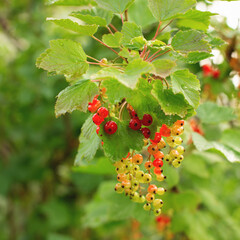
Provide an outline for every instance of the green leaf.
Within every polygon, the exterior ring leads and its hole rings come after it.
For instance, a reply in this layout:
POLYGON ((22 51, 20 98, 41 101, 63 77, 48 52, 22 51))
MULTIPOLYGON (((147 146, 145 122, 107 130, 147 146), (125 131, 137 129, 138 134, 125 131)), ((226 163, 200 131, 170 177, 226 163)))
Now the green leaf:
POLYGON ((204 151, 209 150, 219 153, 229 161, 232 162, 239 162, 240 160, 240 153, 235 151, 235 150, 223 144, 215 142, 210 142, 208 141, 202 136, 197 133, 193 132, 192 135, 193 142, 196 148, 200 151, 204 151))
POLYGON ((119 53, 119 57, 120 56, 127 58, 129 62, 130 62, 136 59, 140 59, 140 56, 138 51, 133 50, 130 52, 127 50, 129 49, 124 47, 119 53))
POLYGON ((158 80, 154 82, 153 89, 152 93, 158 101, 161 106, 162 109, 166 115, 171 115, 175 114, 178 115, 183 118, 187 113, 189 106, 185 101, 183 95, 181 94, 174 94, 172 90, 170 89, 164 89, 162 84, 160 80, 158 80))
POLYGON ((120 47, 120 43, 122 38, 122 33, 118 32, 114 33, 113 35, 111 34, 107 34, 103 35, 102 40, 104 43, 111 47, 116 48, 120 47))
POLYGON ((199 177, 204 178, 208 178, 209 176, 209 172, 206 166, 205 159, 205 157, 199 154, 190 154, 192 155, 187 155, 185 159, 184 160, 184 170, 199 177))
POLYGON ((228 43, 220 38, 216 37, 213 38, 212 38, 210 42, 209 42, 212 47, 212 48, 216 48, 226 44, 228 43))
POLYGON ((166 43, 157 39, 153 40, 149 40, 147 43, 147 46, 154 49, 158 49, 158 51, 161 47, 163 49, 161 50, 166 50, 166 47, 162 47, 167 45, 166 44, 166 43))
POLYGON ((147 42, 145 38, 142 36, 138 36, 140 37, 136 37, 132 39, 131 38, 130 45, 132 45, 128 47, 131 49, 138 50, 143 50, 144 46, 147 42))
POLYGON ((210 52, 211 50, 209 43, 205 40, 204 39, 205 35, 203 33, 196 30, 189 30, 187 31, 180 31, 173 37, 172 42, 171 44, 175 51, 178 51, 182 53, 195 52, 193 51, 206 52, 210 52))
POLYGON ((50 72, 56 72, 56 74, 63 74, 69 78, 75 78, 79 77, 83 74, 88 70, 88 65, 86 62, 87 57, 82 48, 81 44, 68 39, 59 39, 50 41, 50 49, 47 49, 37 60, 36 64, 38 68, 42 68, 50 72))
POLYGON ((117 0, 111 1, 113 0, 95 0, 95 1, 101 9, 102 8, 103 8, 107 10, 111 11, 115 13, 122 13, 135 1, 133 0, 117 0))
POLYGON ((230 121, 236 119, 236 116, 233 109, 229 107, 224 107, 220 106, 215 103, 211 102, 205 102, 198 107, 197 111, 197 115, 201 120, 204 123, 212 124, 216 124, 222 122, 230 121))
POLYGON ((89 164, 89 163, 94 157, 99 147, 101 141, 100 140, 96 132, 96 126, 93 122, 92 119, 92 115, 90 115, 88 119, 85 122, 82 127, 80 137, 79 135, 79 140, 80 146, 79 144, 78 152, 75 158, 75 165, 80 166, 89 164))
POLYGON ((217 15, 207 11, 203 12, 195 9, 192 9, 182 15, 177 16, 178 19, 177 24, 178 27, 183 27, 195 29, 205 31, 207 31, 208 28, 210 23, 210 16, 217 15))
POLYGON ((171 75, 172 89, 175 94, 180 93, 183 95, 186 100, 192 107, 197 108, 198 104, 199 106, 200 95, 199 90, 200 92, 200 83, 195 74, 190 73, 188 69, 183 69, 185 70, 180 70, 176 71, 172 74, 171 75))
POLYGON ((189 9, 193 7, 196 3, 196 1, 194 0, 148 0, 149 4, 149 7, 154 16, 157 20, 162 21, 169 20, 175 18, 179 13, 183 13, 187 11, 189 9))
POLYGON ((103 141, 103 148, 106 156, 112 160, 114 162, 119 160, 126 156, 130 150, 131 149, 139 151, 142 149, 143 145, 143 138, 144 138, 140 130, 139 131, 135 131, 130 128, 129 127, 129 121, 121 121, 115 118, 111 118, 111 119, 108 118, 100 127, 99 136, 102 135, 101 138, 103 141), (115 121, 117 124, 118 128, 116 132, 114 134, 110 135, 106 133, 105 132, 103 128, 105 122, 110 120, 115 121))
MULTIPOLYGON (((106 157, 102 157, 98 159, 96 164, 92 165, 83 165, 75 167, 73 169, 74 172, 78 172, 83 173, 101 175, 115 175, 116 173, 115 169, 112 163, 106 157)), ((88 141, 88 145, 92 145, 90 144, 91 140, 90 138, 88 141)), ((99 140, 99 141, 101 140, 97 137, 99 140)), ((95 131, 96 134, 96 129, 95 131)), ((96 126, 94 127, 96 128, 96 126)), ((95 133, 94 135, 96 135, 95 133)))
POLYGON ((58 94, 55 109, 55 113, 57 117, 67 112, 71 112, 75 110, 79 110, 85 112, 87 111, 87 107, 89 102, 91 102, 94 96, 98 93, 98 89, 95 83, 94 83, 89 80, 82 80, 80 81, 79 81, 75 84, 66 88, 58 94))
POLYGON ((122 31, 121 31, 123 35, 122 42, 122 43, 124 46, 128 46, 129 45, 131 40, 136 37, 142 36, 142 31, 141 27, 137 25, 134 23, 128 22, 124 22, 122 29, 122 31))
POLYGON ((173 56, 177 59, 185 62, 189 64, 193 64, 197 63, 202 60, 206 59, 213 56, 213 55, 207 52, 202 52, 196 51, 194 52, 189 52, 186 54, 177 52, 173 52, 173 56))
POLYGON ((240 129, 238 128, 234 128, 232 129, 228 129, 226 130, 222 133, 221 142, 222 143, 228 146, 229 147, 230 147, 236 151, 240 153, 240 129))
POLYGON ((172 70, 176 65, 177 64, 173 61, 168 59, 159 59, 155 61, 154 60, 153 64, 155 68, 154 73, 159 76, 165 78, 170 75, 172 70))
POLYGON ((129 14, 129 20, 136 23, 136 24, 141 26, 144 27, 154 23, 156 21, 151 12, 146 6, 146 0, 135 0, 135 1, 130 7, 128 10, 129 14))
POLYGON ((92 0, 48 0, 47 3, 47 5, 54 5, 71 6, 87 6, 91 4, 91 5, 95 5, 95 2, 92 0))
POLYGON ((79 23, 75 22, 70 19, 48 19, 48 21, 52 22, 62 27, 72 31, 76 32, 81 35, 84 35, 91 36, 97 31, 98 27, 98 26, 94 24, 95 25, 80 25, 79 23))
POLYGON ((163 170, 164 175, 168 176, 167 177, 165 181, 166 181, 168 188, 169 189, 170 189, 175 186, 179 183, 179 174, 177 170, 168 164, 164 164, 162 168, 163 170))
POLYGON ((72 16, 82 20, 83 21, 88 24, 94 24, 102 26, 106 26, 107 25, 111 22, 113 14, 112 13, 112 12, 99 8, 93 8, 91 9, 85 9, 80 11, 74 12, 73 12, 69 15, 72 16))

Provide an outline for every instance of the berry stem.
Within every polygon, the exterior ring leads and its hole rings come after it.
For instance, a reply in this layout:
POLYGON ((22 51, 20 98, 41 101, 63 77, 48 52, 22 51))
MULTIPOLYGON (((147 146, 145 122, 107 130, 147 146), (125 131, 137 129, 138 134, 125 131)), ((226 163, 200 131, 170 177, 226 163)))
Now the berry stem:
POLYGON ((127 103, 125 100, 121 107, 119 113, 119 118, 121 121, 122 115, 122 113, 124 108, 127 103))
POLYGON ((124 24, 123 15, 124 14, 120 14, 121 18, 122 24, 124 24))
POLYGON ((109 25, 115 32, 119 32, 118 31, 116 28, 113 24, 109 24, 109 25))
POLYGON ((111 34, 113 35, 113 33, 111 29, 107 26, 106 27, 111 34))
POLYGON ((163 50, 161 49, 156 52, 151 56, 146 60, 149 61, 150 61, 151 57, 152 58, 161 51, 163 50))
POLYGON ((87 58, 89 58, 99 63, 100 63, 102 62, 98 60, 88 55, 87 54, 87 58))
POLYGON ((159 33, 159 30, 162 23, 163 22, 159 21, 158 27, 156 32, 152 40, 155 40, 159 33))
MULTIPOLYGON (((169 49, 169 50, 161 54, 158 55, 151 59, 150 62, 152 62, 154 60, 159 57, 171 51, 171 49, 169 49)), ((148 61, 149 61, 149 60, 148 61)))
POLYGON ((147 49, 147 45, 145 45, 143 50, 141 54, 140 55, 140 56, 142 59, 147 49))
POLYGON ((149 50, 144 57, 144 61, 146 61, 150 53, 150 50, 149 50))
POLYGON ((125 13, 125 21, 128 21, 128 10, 125 10, 124 15, 125 13))
POLYGON ((174 21, 174 19, 172 20, 168 23, 161 29, 159 33, 160 33, 168 26, 174 21))

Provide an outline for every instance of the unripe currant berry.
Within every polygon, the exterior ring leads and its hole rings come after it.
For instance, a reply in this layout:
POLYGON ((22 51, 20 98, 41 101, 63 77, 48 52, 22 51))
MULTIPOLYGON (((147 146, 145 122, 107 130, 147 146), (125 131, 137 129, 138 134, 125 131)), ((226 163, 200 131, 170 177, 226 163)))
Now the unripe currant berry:
POLYGON ((177 158, 179 155, 178 151, 174 149, 170 151, 170 156, 173 158, 177 158))
POLYGON ((133 167, 133 171, 135 171, 135 172, 139 170, 141 168, 137 165, 134 165, 133 167))
POLYGON ((149 154, 153 155, 157 153, 158 151, 157 145, 155 144, 151 144, 150 146, 149 144, 148 150, 149 154))
POLYGON ((181 163, 182 162, 177 159, 175 159, 172 163, 172 165, 176 168, 180 167, 181 163))
POLYGON ((132 201, 137 202, 139 202, 139 193, 138 192, 134 192, 132 195, 132 199, 131 197, 132 201))
POLYGON ((144 136, 144 137, 148 139, 150 137, 151 133, 150 129, 148 128, 142 128, 141 131, 144 136))
POLYGON ((122 193, 124 190, 122 187, 121 183, 117 183, 115 186, 115 191, 118 193, 122 193))
POLYGON ((166 147, 166 143, 165 143, 164 139, 161 139, 159 143, 157 145, 158 149, 162 149, 166 147))
POLYGON ((145 209, 143 210, 150 211, 151 209, 151 204, 150 203, 146 203, 147 204, 144 204, 143 208, 145 209))
POLYGON ((156 175, 156 180, 160 182, 165 180, 166 178, 167 177, 162 174, 159 175, 156 175))
POLYGON ((156 185, 152 184, 150 185, 149 185, 148 189, 148 193, 151 193, 156 194, 158 189, 156 185))
POLYGON ((158 209, 162 207, 163 205, 163 201, 160 199, 155 199, 153 202, 153 207, 156 209, 158 209))
POLYGON ((153 163, 151 161, 147 161, 147 163, 146 161, 144 165, 146 169, 146 170, 150 170, 153 166, 153 163))
POLYGON ((138 165, 142 163, 143 159, 142 155, 140 154, 135 154, 132 159, 132 160, 134 164, 138 164, 138 165))
POLYGON ((173 124, 176 126, 180 126, 180 127, 184 126, 184 120, 178 120, 173 124))
POLYGON ((161 187, 159 187, 156 192, 158 195, 163 195, 166 191, 167 190, 161 187))
POLYGON ((122 167, 116 167, 116 169, 115 169, 117 173, 121 173, 119 174, 124 173, 125 173, 125 168, 121 166, 122 167))
POLYGON ((103 118, 96 113, 97 114, 94 114, 92 118, 93 122, 97 125, 99 125, 105 120, 103 118))
POLYGON ((163 124, 161 128, 160 127, 160 131, 159 131, 161 135, 165 137, 169 137, 171 134, 171 130, 166 126, 168 125, 163 124))
POLYGON ((158 158, 163 160, 164 158, 164 153, 160 151, 159 151, 155 154, 154 155, 155 160, 157 158, 158 158))
POLYGON ((133 187, 138 189, 139 187, 139 182, 136 180, 132 180, 131 184, 133 187))
POLYGON ((126 179, 126 175, 122 173, 123 174, 118 174, 117 176, 117 180, 121 182, 125 180, 126 179))
POLYGON ((124 187, 126 189, 131 187, 131 181, 127 180, 125 180, 121 182, 123 183, 121 184, 123 189, 124 187))
POLYGON ((183 161, 184 157, 183 155, 179 155, 177 159, 177 160, 182 161, 183 161))
POLYGON ((154 174, 159 175, 161 175, 163 170, 161 168, 157 167, 155 167, 154 170, 154 174))
POLYGON ((107 134, 111 135, 115 133, 116 132, 118 128, 116 122, 112 121, 108 121, 104 126, 104 130, 107 134))
POLYGON ((104 107, 100 107, 97 112, 100 117, 105 118, 107 117, 109 113, 108 109, 104 107))
POLYGON ((146 200, 145 196, 141 195, 139 195, 139 201, 137 202, 142 203, 144 203, 146 200))
POLYGON ((163 166, 163 162, 160 158, 156 158, 153 162, 153 166, 157 168, 161 168, 163 166))
POLYGON ((152 124, 153 120, 151 115, 149 114, 145 114, 143 115, 142 124, 145 126, 150 126, 152 124))
POLYGON ((161 209, 154 209, 154 215, 157 216, 161 215, 161 209))
POLYGON ((145 172, 143 179, 144 182, 146 183, 150 183, 152 180, 152 176, 150 174, 146 173, 145 172))
POLYGON ((144 172, 140 170, 136 171, 136 179, 139 180, 143 179, 144 175, 144 172))
POLYGON ((172 156, 171 158, 170 154, 166 154, 164 159, 165 159, 166 162, 171 162, 172 160, 172 156))
POLYGON ((179 153, 180 154, 182 155, 185 151, 184 147, 182 146, 178 146, 176 149, 179 153))
POLYGON ((141 122, 138 118, 134 118, 130 120, 129 127, 134 130, 139 130, 141 127, 141 122))
POLYGON ((124 165, 125 170, 128 172, 132 169, 133 166, 132 163, 128 163, 124 165))
POLYGON ((182 144, 183 141, 181 137, 176 137, 175 140, 176 145, 178 145, 182 144))
POLYGON ((169 146, 171 147, 175 147, 176 143, 175 145, 175 141, 173 137, 167 137, 166 140, 169 146))
POLYGON ((174 126, 171 131, 172 136, 178 136, 182 134, 184 130, 184 128, 182 127, 174 126))
POLYGON ((108 60, 106 58, 102 58, 100 61, 100 65, 101 67, 101 63, 104 67, 108 62, 108 60))
POLYGON ((146 201, 151 203, 152 202, 156 199, 155 198, 154 194, 150 193, 147 193, 146 196, 146 201))

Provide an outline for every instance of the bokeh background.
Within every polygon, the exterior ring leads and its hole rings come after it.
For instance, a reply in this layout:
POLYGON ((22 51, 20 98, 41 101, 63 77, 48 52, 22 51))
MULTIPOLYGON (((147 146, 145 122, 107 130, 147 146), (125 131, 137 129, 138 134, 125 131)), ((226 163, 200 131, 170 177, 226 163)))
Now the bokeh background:
MULTIPOLYGON (((228 18, 218 16, 212 18, 210 29, 213 35, 221 38, 228 43, 214 50, 214 57, 202 63, 188 66, 190 70, 198 75, 202 85, 202 106, 197 115, 186 124, 186 132, 184 142, 187 149, 186 158, 182 167, 177 171, 173 170, 168 173, 167 185, 169 192, 165 197, 164 214, 159 218, 143 214, 125 199, 115 194, 113 190, 116 176, 114 169, 100 150, 90 166, 73 167, 78 147, 78 138, 83 123, 89 115, 78 112, 56 119, 54 113, 55 96, 68 85, 62 76, 50 76, 35 67, 36 58, 48 47, 49 40, 59 38, 70 38, 80 40, 88 54, 98 58, 105 57, 111 58, 111 53, 87 38, 79 38, 77 35, 56 27, 45 21, 47 17, 63 17, 75 8, 71 7, 53 6, 46 5, 43 0, 0 0, 0 240, 40 240, 111 239, 132 240, 136 239, 213 240, 240 240, 240 166, 238 162, 240 158, 239 99, 240 47, 239 28, 235 11, 239 5, 232 6, 228 18), (192 144, 191 135, 194 131, 201 134, 208 140, 222 143, 227 147, 226 154, 215 151, 201 151, 192 144), (206 76, 202 68, 203 64, 210 64, 219 72, 218 76, 206 76), (212 118, 208 116, 212 105, 223 107, 212 118)), ((226 5, 218 6, 219 2, 212 6, 212 2, 199 1, 198 9, 209 9, 219 11, 226 5)), ((153 30, 156 26, 151 24, 150 20, 142 24, 145 36, 151 36, 153 30)), ((166 41, 170 38, 170 33, 160 35, 159 39, 166 41)), ((133 18, 141 22, 140 14, 136 10, 133 18)), ((121 22, 116 16, 113 20, 116 26, 121 22)))

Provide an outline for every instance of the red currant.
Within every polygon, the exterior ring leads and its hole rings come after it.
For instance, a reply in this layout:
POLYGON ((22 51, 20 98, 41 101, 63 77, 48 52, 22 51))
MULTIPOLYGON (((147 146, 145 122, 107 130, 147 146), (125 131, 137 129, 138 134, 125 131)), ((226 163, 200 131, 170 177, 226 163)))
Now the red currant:
POLYGON ((157 175, 161 175, 162 173, 162 169, 159 167, 155 167, 154 169, 154 173, 157 175))
POLYGON ((155 132, 155 137, 153 141, 153 142, 157 144, 158 143, 161 141, 161 134, 157 132, 156 134, 155 132))
POLYGON ((135 110, 133 108, 130 113, 131 113, 132 118, 138 118, 138 116, 135 110))
POLYGON ((153 120, 152 116, 149 114, 144 114, 142 121, 142 124, 145 126, 150 126, 152 124, 153 120))
POLYGON ((171 130, 166 126, 168 125, 163 124, 160 130, 160 134, 165 137, 169 137, 171 134, 171 130))
POLYGON ((151 132, 149 128, 142 128, 141 130, 145 138, 149 138, 151 134, 151 132))
POLYGON ((134 118, 130 120, 129 127, 134 130, 139 130, 141 127, 141 122, 138 118, 134 118))
POLYGON ((153 166, 159 168, 161 168, 163 165, 163 161, 161 159, 157 158, 153 161, 153 166))
POLYGON ((212 74, 213 78, 217 79, 217 77, 218 79, 220 75, 220 71, 218 69, 214 69, 216 70, 213 70, 212 74))
POLYGON ((100 128, 100 126, 97 126, 96 131, 97 134, 99 134, 100 128))
POLYGON ((105 120, 101 117, 96 113, 97 114, 94 114, 92 118, 93 122, 97 125, 99 125, 105 120))
POLYGON ((107 134, 111 134, 110 135, 115 133, 117 131, 118 127, 116 123, 117 122, 112 121, 108 121, 104 126, 104 130, 107 134))
POLYGON ((156 185, 152 184, 150 185, 149 185, 148 189, 148 193, 151 193, 156 194, 156 193, 158 189, 156 185))
POLYGON ((178 120, 173 124, 176 126, 180 126, 178 127, 184 126, 184 120, 178 120))
POLYGON ((212 67, 210 65, 206 64, 202 66, 203 74, 205 77, 210 76, 212 72, 212 67))
POLYGON ((99 115, 100 116, 103 118, 106 118, 108 116, 109 112, 105 107, 100 107, 102 108, 99 108, 97 112, 99 115))

